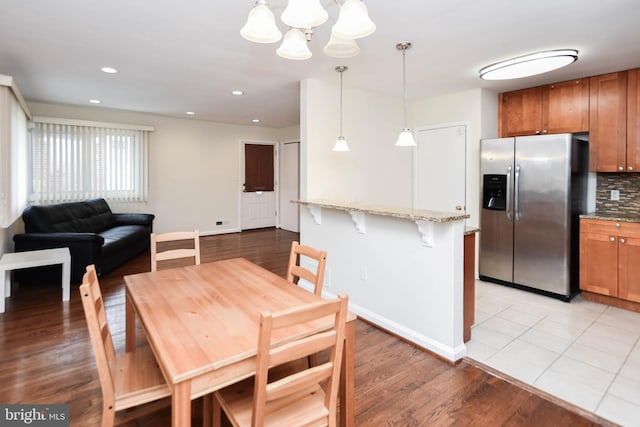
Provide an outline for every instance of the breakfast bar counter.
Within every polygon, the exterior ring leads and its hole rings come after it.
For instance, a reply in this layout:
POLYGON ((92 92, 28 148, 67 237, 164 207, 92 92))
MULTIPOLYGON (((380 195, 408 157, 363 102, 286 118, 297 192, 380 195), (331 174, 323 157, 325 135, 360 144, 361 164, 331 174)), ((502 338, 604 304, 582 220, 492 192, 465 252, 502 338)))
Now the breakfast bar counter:
POLYGON ((293 201, 304 207, 300 211, 300 243, 328 251, 324 288, 327 297, 346 292, 350 298, 350 310, 362 318, 450 361, 457 361, 466 354, 463 332, 464 235, 477 231, 465 227, 464 221, 469 215, 458 212, 446 212, 321 199, 293 201))

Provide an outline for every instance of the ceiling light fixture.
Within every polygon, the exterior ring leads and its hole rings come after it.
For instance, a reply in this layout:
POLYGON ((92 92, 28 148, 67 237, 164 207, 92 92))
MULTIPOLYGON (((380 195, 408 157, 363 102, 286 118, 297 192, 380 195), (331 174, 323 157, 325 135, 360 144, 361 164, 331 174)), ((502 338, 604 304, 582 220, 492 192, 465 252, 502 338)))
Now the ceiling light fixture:
POLYGON ((188 111, 184 114, 191 115, 195 115, 195 112, 191 111, 188 111))
POLYGON ((90 99, 89 102, 93 104, 100 104, 101 102, 100 100, 94 99, 90 99))
POLYGON ((412 44, 409 42, 401 42, 396 45, 397 49, 402 51, 403 61, 403 81, 404 103, 404 127, 401 132, 395 144, 397 146, 417 146, 412 132, 408 127, 407 122, 407 102, 406 79, 406 63, 405 58, 407 49, 411 48, 412 44))
POLYGON ((118 72, 115 68, 109 67, 102 67, 101 70, 102 71, 109 74, 114 74, 118 72))
POLYGON ((342 152, 350 151, 346 140, 343 136, 343 111, 342 107, 343 103, 343 73, 349 68, 345 66, 339 66, 334 69, 340 73, 340 128, 340 134, 336 141, 334 146, 333 151, 337 151, 342 152))
POLYGON ((233 90, 231 93, 236 96, 240 96, 244 94, 244 92, 240 90, 233 90))
MULTIPOLYGON (((254 7, 250 12, 246 23, 240 31, 241 36, 247 40, 259 43, 273 43, 283 39, 282 45, 275 52, 284 59, 301 60, 312 58, 312 54, 307 45, 313 35, 313 28, 323 24, 328 20, 328 13, 322 6, 319 0, 289 0, 285 9, 281 15, 282 22, 290 27, 284 38, 277 27, 274 16, 266 0, 257 0, 254 7)), ((339 15, 336 23, 332 28, 330 40, 324 48, 324 52, 329 56, 339 58, 345 58, 357 55, 360 50, 354 39, 365 37, 373 33, 377 27, 369 17, 367 9, 362 0, 346 0, 340 7, 339 15)))
POLYGON ((565 66, 575 62, 578 58, 578 51, 573 49, 562 49, 539 52, 514 58, 496 63, 483 68, 479 72, 481 78, 485 80, 502 80, 513 79, 531 76, 548 72, 565 66))

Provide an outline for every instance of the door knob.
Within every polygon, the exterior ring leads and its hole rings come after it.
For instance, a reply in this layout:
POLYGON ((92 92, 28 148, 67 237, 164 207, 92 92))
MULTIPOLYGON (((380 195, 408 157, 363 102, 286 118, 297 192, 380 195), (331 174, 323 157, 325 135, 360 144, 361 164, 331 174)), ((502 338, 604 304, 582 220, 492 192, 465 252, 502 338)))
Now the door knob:
POLYGON ((455 209, 457 210, 455 211, 460 211, 462 210, 462 206, 460 205, 456 205, 455 209))

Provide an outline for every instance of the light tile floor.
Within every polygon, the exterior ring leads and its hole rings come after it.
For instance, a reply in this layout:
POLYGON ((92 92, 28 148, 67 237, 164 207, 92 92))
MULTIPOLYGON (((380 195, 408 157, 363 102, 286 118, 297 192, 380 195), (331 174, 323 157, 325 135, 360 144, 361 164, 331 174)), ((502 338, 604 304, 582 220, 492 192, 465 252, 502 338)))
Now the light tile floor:
POLYGON ((623 426, 640 426, 640 313, 625 310, 584 300, 579 295, 569 303, 508 287, 476 280, 476 317, 471 339, 467 344, 467 356, 548 393, 623 426))

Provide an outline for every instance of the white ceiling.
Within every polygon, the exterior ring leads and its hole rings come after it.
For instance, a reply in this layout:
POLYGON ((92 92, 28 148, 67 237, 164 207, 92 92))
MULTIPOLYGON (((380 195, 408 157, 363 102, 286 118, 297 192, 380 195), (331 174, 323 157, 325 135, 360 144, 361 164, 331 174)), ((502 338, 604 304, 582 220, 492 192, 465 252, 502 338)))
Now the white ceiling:
MULTIPOLYGON (((640 67, 640 0, 364 0, 378 31, 358 42, 362 51, 357 57, 341 60, 327 57, 322 51, 339 11, 335 0, 320 0, 330 15, 329 21, 316 29, 311 44, 313 59, 299 62, 282 59, 275 54, 276 44, 259 45, 246 41, 238 34, 255 0, 0 0, 0 74, 12 75, 26 100, 88 106, 88 99, 101 99, 102 107, 181 117, 188 111, 196 111, 196 119, 247 125, 259 117, 261 126, 280 127, 299 124, 299 81, 308 77, 340 81, 334 66, 346 65, 350 68, 344 75, 344 86, 402 97, 402 58, 394 46, 401 41, 411 41, 414 47, 406 53, 408 98, 418 98, 481 87, 502 91, 640 67), (577 48, 581 59, 568 67, 537 77, 499 82, 481 81, 477 73, 482 66, 542 49, 577 48), (101 66, 117 67, 119 73, 111 76, 100 71, 101 66), (247 92, 238 98, 229 94, 235 88, 247 92)), ((269 0, 282 32, 287 28, 278 20, 287 0, 269 0)))

